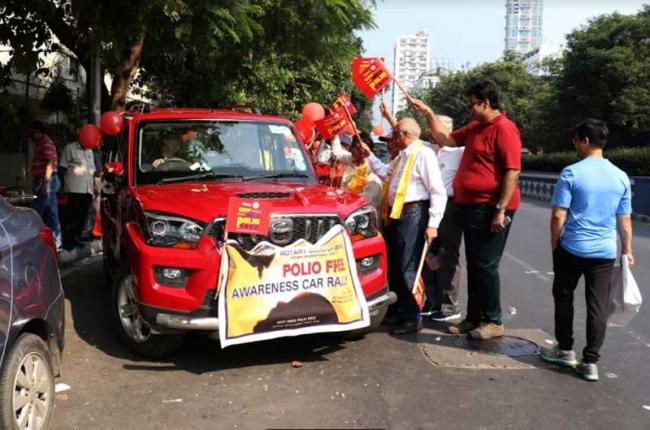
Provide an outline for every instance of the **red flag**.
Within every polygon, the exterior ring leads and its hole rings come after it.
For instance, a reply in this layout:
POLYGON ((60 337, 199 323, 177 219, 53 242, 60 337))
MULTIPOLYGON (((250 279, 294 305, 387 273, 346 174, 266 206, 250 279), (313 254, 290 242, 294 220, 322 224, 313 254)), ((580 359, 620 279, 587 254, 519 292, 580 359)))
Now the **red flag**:
POLYGON ((342 109, 344 105, 347 109, 350 115, 354 115, 358 111, 352 103, 350 98, 347 93, 341 93, 333 103, 330 108, 330 110, 335 111, 342 109))
POLYGON ((324 118, 315 122, 314 124, 323 138, 330 139, 343 132, 350 124, 347 116, 343 109, 339 109, 334 111, 324 118))
POLYGON ((268 235, 269 229, 271 204, 267 201, 259 201, 248 199, 230 198, 229 201, 226 223, 226 231, 230 233, 237 233, 252 234, 264 236, 268 235))
POLYGON ((426 299, 426 286, 421 276, 419 276, 415 287, 412 291, 413 296, 421 312, 424 306, 426 299))
POLYGON ((426 286, 422 277, 422 271, 423 267, 429 247, 429 244, 425 241, 420 259, 419 265, 416 274, 416 279, 412 287, 411 292, 421 312, 423 308, 426 300, 426 286))
POLYGON ((372 99, 385 87, 392 82, 393 76, 383 63, 379 58, 354 58, 352 65, 352 80, 368 99, 372 99))

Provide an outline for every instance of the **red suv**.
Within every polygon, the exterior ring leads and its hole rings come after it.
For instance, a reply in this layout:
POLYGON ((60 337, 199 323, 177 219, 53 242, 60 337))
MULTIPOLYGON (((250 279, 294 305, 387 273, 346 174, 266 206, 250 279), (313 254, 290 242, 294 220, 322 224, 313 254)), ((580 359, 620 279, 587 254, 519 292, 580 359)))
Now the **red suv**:
POLYGON ((318 183, 312 166, 291 122, 285 118, 222 110, 162 109, 149 112, 126 112, 124 129, 120 135, 104 138, 105 176, 102 194, 102 224, 104 235, 104 271, 112 283, 111 306, 116 328, 122 340, 135 352, 150 357, 160 357, 170 353, 180 346, 183 334, 190 330, 218 331, 216 288, 229 197, 264 199, 272 203, 272 210, 269 237, 231 234, 247 251, 264 239, 282 247, 302 238, 314 243, 337 223, 343 225, 350 235, 357 264, 357 272, 370 309, 371 328, 381 323, 389 304, 395 301, 395 295, 387 290, 385 243, 377 228, 375 211, 363 198, 318 183))

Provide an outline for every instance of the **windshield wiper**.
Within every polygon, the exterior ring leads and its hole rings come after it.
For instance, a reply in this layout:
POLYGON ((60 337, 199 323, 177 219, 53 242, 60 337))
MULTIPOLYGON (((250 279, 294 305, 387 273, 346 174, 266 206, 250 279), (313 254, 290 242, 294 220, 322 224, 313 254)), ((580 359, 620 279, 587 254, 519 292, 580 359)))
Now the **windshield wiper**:
POLYGON ((267 179, 295 178, 307 178, 311 177, 307 174, 295 172, 283 172, 281 173, 276 173, 264 175, 254 176, 243 178, 242 181, 260 180, 267 179))
POLYGON ((158 182, 158 184, 168 183, 175 182, 180 182, 192 180, 211 179, 223 179, 234 178, 243 179, 243 176, 238 174, 219 173, 211 172, 204 172, 191 175, 175 177, 171 177, 161 178, 158 182))

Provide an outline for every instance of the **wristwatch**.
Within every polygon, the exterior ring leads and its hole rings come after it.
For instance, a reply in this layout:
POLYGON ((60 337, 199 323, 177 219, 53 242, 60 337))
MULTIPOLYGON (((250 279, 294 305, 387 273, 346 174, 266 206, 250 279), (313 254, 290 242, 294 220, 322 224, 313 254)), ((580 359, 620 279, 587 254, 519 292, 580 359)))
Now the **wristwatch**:
POLYGON ((507 205, 506 204, 498 203, 497 202, 496 207, 497 211, 500 211, 505 210, 507 205))

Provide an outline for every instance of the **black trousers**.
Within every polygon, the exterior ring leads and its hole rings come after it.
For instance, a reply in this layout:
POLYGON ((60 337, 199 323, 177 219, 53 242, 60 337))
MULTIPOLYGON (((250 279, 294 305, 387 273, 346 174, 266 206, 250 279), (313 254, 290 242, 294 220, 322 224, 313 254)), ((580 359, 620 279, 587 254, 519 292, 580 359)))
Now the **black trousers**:
POLYGON ((429 217, 428 210, 430 205, 426 202, 417 206, 403 209, 400 220, 392 220, 385 228, 385 236, 388 259, 388 279, 390 289, 397 294, 397 302, 390 309, 391 314, 398 316, 406 320, 417 321, 420 317, 420 312, 411 290, 415 281, 417 270, 424 244, 424 235, 428 222, 429 217))
POLYGON ((553 294, 555 306, 555 334, 561 350, 569 350, 573 349, 573 321, 574 313, 573 300, 574 292, 581 277, 585 276, 585 297, 587 308, 587 343, 583 351, 583 361, 587 363, 596 363, 599 358, 599 351, 603 344, 607 326, 607 320, 611 312, 610 297, 610 282, 614 265, 615 259, 604 259, 582 258, 572 254, 559 245, 553 253, 553 265, 555 275, 553 285, 553 294))
POLYGON ((64 227, 63 236, 64 248, 71 248, 81 239, 92 201, 92 195, 83 193, 67 193, 66 223, 64 227))
POLYGON ((459 253, 463 234, 463 226, 459 207, 449 198, 447 203, 444 215, 438 229, 438 236, 431 249, 438 257, 441 266, 433 272, 426 264, 423 269, 422 276, 427 286, 427 296, 432 310, 447 310, 453 312, 459 312, 459 293, 461 278, 460 257, 459 253))

